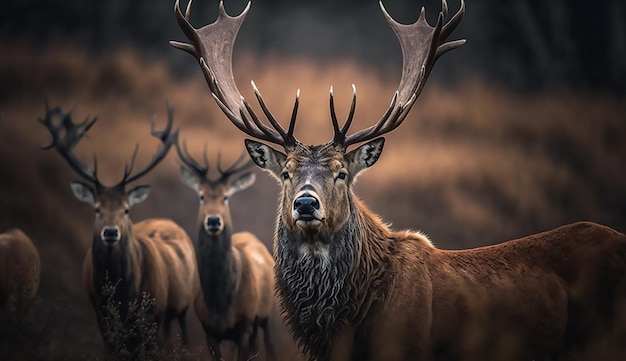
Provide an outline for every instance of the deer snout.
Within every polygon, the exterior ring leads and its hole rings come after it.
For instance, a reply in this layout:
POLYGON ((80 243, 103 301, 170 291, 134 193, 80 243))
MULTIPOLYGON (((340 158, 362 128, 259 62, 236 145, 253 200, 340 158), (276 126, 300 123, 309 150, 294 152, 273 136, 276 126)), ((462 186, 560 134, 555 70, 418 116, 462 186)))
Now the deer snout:
POLYGON ((224 224, 220 216, 214 215, 210 215, 205 218, 204 227, 205 231, 210 234, 214 235, 219 233, 223 230, 224 224))
POLYGON ((314 213, 319 210, 320 204, 317 198, 308 193, 304 193, 303 195, 295 199, 293 207, 295 211, 297 211, 299 215, 299 219, 308 220, 312 220, 314 217, 314 213))
POLYGON ((304 192, 295 199, 293 203, 292 215, 298 226, 303 229, 316 228, 320 226, 323 219, 323 215, 321 209, 321 205, 319 199, 313 194, 308 192, 304 192))
POLYGON ((101 234, 101 238, 105 243, 112 244, 120 240, 121 236, 121 234, 118 227, 116 226, 107 226, 102 229, 101 234))

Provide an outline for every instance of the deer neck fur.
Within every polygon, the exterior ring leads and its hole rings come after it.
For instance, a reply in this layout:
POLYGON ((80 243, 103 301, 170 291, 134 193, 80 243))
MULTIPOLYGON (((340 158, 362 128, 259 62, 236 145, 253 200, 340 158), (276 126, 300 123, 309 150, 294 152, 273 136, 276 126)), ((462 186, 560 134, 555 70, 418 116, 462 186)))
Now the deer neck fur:
MULTIPOLYGON (((334 339, 347 327, 358 329, 367 313, 385 298, 388 285, 392 281, 391 274, 388 270, 392 261, 391 255, 394 251, 394 245, 389 228, 362 204, 353 194, 350 199, 350 217, 346 223, 336 230, 321 231, 313 234, 306 234, 289 229, 284 223, 284 219, 279 216, 277 227, 277 243, 275 248, 277 287, 280 305, 285 313, 287 322, 290 326, 304 351, 313 358, 328 359, 332 351, 334 339), (325 245, 314 251, 306 251, 305 247, 315 248, 320 245, 325 245)), ((359 337, 358 330, 354 337, 359 337)))
POLYGON ((129 303, 135 300, 139 293, 135 275, 134 266, 140 262, 139 255, 132 246, 133 238, 132 231, 128 229, 128 232, 123 232, 121 238, 116 245, 112 246, 104 245, 100 239, 99 233, 94 235, 92 247, 93 281, 94 289, 98 306, 103 307, 112 295, 105 291, 105 287, 114 286, 113 300, 120 303, 120 311, 125 318, 129 303))
POLYGON ((238 275, 239 269, 237 259, 233 248, 231 239, 232 233, 230 226, 226 225, 221 233, 217 235, 210 235, 200 226, 198 242, 196 246, 196 256, 200 281, 204 302, 208 310, 210 315, 216 323, 220 322, 227 316, 227 312, 233 302, 234 296, 238 286, 238 275))

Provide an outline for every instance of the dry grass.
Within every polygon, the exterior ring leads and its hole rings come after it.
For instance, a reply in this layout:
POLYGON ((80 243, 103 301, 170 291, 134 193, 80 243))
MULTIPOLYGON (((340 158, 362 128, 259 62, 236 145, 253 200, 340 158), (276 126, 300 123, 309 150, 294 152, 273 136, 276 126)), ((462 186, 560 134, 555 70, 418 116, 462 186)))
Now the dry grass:
MULTIPOLYGON (((626 98, 593 94, 545 94, 516 95, 472 79, 454 90, 429 83, 404 125, 387 137, 386 148, 380 161, 360 178, 356 191, 372 208, 395 227, 425 230, 437 245, 446 248, 462 248, 498 242, 547 229, 572 221, 586 219, 609 225, 626 232, 626 98)), ((44 98, 67 109, 74 106, 75 119, 98 114, 100 120, 76 151, 86 161, 96 152, 104 183, 116 183, 137 142, 141 143, 138 162, 145 165, 159 143, 149 136, 149 119, 157 112, 160 127, 165 123, 165 100, 169 100, 176 109, 174 121, 193 154, 199 157, 206 142, 211 161, 221 151, 225 164, 241 155, 243 136, 228 122, 211 99, 199 71, 192 80, 174 80, 164 64, 144 62, 127 50, 96 59, 77 48, 56 48, 33 51, 4 44, 0 58, 0 143, 0 229, 18 226, 31 235, 42 257, 41 309, 55 318, 59 330, 46 336, 48 355, 72 351, 72 355, 103 346, 93 314, 80 284, 81 263, 91 238, 92 210, 72 197, 68 182, 76 177, 56 153, 37 150, 49 137, 36 119, 44 114, 44 98)), ((258 59, 246 54, 236 54, 235 72, 240 89, 249 99, 253 99, 248 80, 254 79, 277 118, 286 120, 290 115, 296 89, 301 88, 301 107, 295 136, 306 143, 323 143, 330 139, 332 129, 328 113, 328 89, 333 84, 339 116, 347 114, 353 82, 358 88, 358 104, 354 130, 373 124, 384 111, 397 85, 399 73, 391 77, 353 63, 319 64, 299 59, 258 59)), ((180 182, 174 153, 160 166, 144 180, 154 188, 148 201, 130 211, 134 221, 149 217, 170 217, 194 235, 197 197, 180 182)), ((271 246, 278 188, 272 178, 260 172, 255 188, 231 199, 236 229, 252 230, 271 246)), ((204 345, 204 336, 197 324, 191 335, 192 345, 204 345)), ((279 343, 288 344, 284 330, 277 326, 282 339, 279 343)))

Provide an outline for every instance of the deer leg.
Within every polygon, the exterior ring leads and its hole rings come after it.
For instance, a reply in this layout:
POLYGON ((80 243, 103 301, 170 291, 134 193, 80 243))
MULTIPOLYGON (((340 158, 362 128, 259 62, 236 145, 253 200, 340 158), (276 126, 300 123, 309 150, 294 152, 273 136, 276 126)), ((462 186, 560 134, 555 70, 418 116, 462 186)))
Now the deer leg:
POLYGON ((249 348, 249 354, 254 355, 258 352, 257 343, 258 330, 259 326, 259 320, 257 316, 254 321, 252 327, 252 331, 250 334, 248 342, 249 348))
POLYGON ((171 322, 173 318, 171 312, 168 311, 163 318, 163 323, 162 321, 163 327, 163 331, 164 339, 167 343, 170 339, 171 335, 171 322))
POLYGON ((239 323, 237 328, 239 336, 236 341, 237 345, 238 361, 247 361, 250 350, 249 349, 250 333, 254 333, 252 331, 253 326, 249 320, 244 320, 239 323))
POLYGON ((222 356, 220 348, 220 342, 215 338, 208 333, 206 333, 206 338, 208 347, 214 361, 222 361, 222 356))
POLYGON ((269 319, 267 318, 263 318, 265 319, 260 320, 260 326, 263 330, 264 341, 266 356, 266 360, 268 361, 275 360, 274 348, 272 343, 271 340, 269 326, 269 319))
POLYGON ((186 307, 183 311, 178 314, 178 321, 181 332, 181 339, 182 343, 185 347, 189 347, 188 338, 187 328, 186 321, 187 309, 186 307))

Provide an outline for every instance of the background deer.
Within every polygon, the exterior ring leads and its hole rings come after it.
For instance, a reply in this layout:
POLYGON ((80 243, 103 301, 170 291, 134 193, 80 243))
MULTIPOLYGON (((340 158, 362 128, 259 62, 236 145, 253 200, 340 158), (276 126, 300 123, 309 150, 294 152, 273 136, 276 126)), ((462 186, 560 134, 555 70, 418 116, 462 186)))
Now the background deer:
POLYGON ((9 309, 13 309, 17 303, 32 300, 37 294, 39 288, 41 268, 39 252, 29 237, 20 229, 14 228, 0 234, 0 307, 5 306, 9 309))
POLYGON ((233 178, 233 176, 252 165, 250 161, 242 165, 243 155, 225 171, 221 168, 219 154, 217 166, 220 177, 213 179, 209 177, 209 164, 205 150, 203 166, 192 158, 185 145, 181 146, 176 142, 177 153, 182 164, 180 169, 183 182, 198 193, 200 204, 198 216, 198 237, 195 247, 201 290, 195 302, 195 310, 203 326, 208 344, 216 360, 221 360, 220 342, 224 340, 236 341, 238 360, 247 360, 249 354, 256 352, 257 331, 259 326, 263 329, 265 348, 268 360, 274 358, 269 327, 269 319, 274 303, 274 288, 273 271, 274 261, 266 247, 256 236, 248 232, 240 232, 234 233, 229 205, 229 198, 236 193, 251 186, 255 180, 255 173, 248 172, 233 178))
POLYGON ((173 221, 166 219, 149 219, 133 224, 129 215, 132 206, 148 198, 149 186, 141 185, 126 191, 126 186, 151 171, 167 154, 177 135, 177 131, 172 134, 173 109, 168 107, 167 127, 161 131, 155 131, 153 121, 151 133, 162 143, 150 162, 145 168, 131 175, 139 146, 136 147, 129 165, 125 167, 122 180, 114 186, 105 186, 99 180, 97 174, 97 163, 95 157, 93 169, 78 159, 72 150, 85 135, 98 118, 88 119, 80 123, 73 123, 70 113, 63 113, 60 108, 49 109, 46 105, 46 117, 40 120, 52 134, 52 142, 43 149, 55 148, 74 170, 89 183, 75 181, 70 184, 76 199, 94 206, 95 220, 91 247, 88 251, 83 264, 83 282, 95 311, 99 327, 107 346, 114 351, 125 343, 131 353, 142 343, 146 343, 149 336, 140 334, 148 324, 136 319, 138 310, 130 310, 146 297, 154 298, 154 305, 148 303, 147 322, 156 322, 158 328, 163 323, 165 337, 169 338, 171 320, 176 318, 180 326, 183 344, 187 344, 186 313, 194 298, 197 290, 197 273, 193 245, 185 231, 173 221), (107 323, 117 316, 125 326, 114 335, 107 323), (117 339, 123 333, 128 333, 128 340, 117 339), (54 116, 60 119, 57 123, 53 121, 54 116))
POLYGON ((356 104, 356 90, 346 123, 340 128, 335 112, 331 87, 330 108, 334 139, 323 145, 304 145, 293 136, 298 104, 297 96, 288 130, 284 129, 269 111, 253 83, 255 94, 271 127, 262 122, 237 89, 232 72, 232 46, 249 7, 236 17, 227 16, 222 6, 215 22, 196 30, 189 22, 189 6, 184 16, 176 2, 176 18, 192 44, 172 42, 173 46, 191 53, 198 61, 215 100, 234 125, 252 137, 282 146, 284 153, 254 140, 246 140, 247 150, 255 163, 272 174, 281 185, 274 251, 278 298, 294 335, 311 360, 527 360, 576 354, 594 359, 624 359, 626 348, 620 340, 626 330, 626 236, 610 228, 587 222, 571 224, 546 232, 488 247, 459 251, 446 251, 435 248, 424 234, 412 231, 394 231, 360 201, 352 191, 355 178, 378 160, 385 140, 379 137, 400 125, 417 99, 436 60, 444 53, 461 45, 464 41, 445 42, 464 14, 464 3, 448 22, 445 0, 435 27, 426 22, 423 10, 416 24, 404 25, 395 22, 380 5, 402 47, 403 69, 399 87, 384 115, 373 126, 348 135, 356 104), (348 146, 368 142, 350 151, 348 146))

